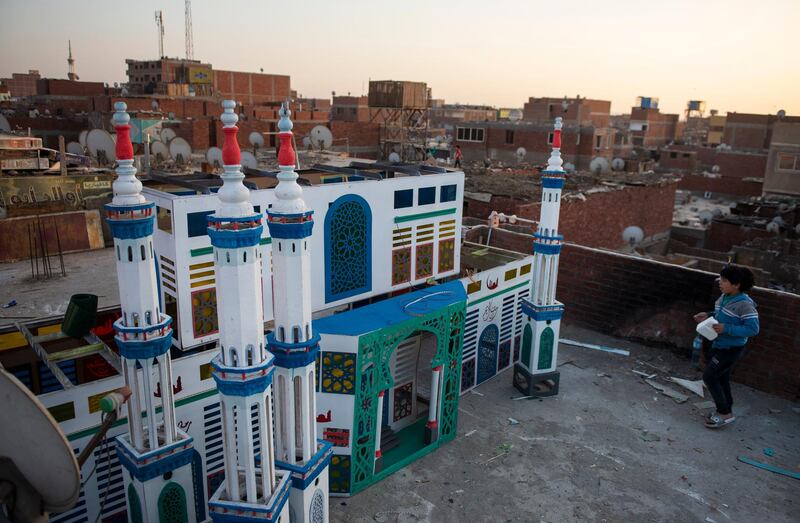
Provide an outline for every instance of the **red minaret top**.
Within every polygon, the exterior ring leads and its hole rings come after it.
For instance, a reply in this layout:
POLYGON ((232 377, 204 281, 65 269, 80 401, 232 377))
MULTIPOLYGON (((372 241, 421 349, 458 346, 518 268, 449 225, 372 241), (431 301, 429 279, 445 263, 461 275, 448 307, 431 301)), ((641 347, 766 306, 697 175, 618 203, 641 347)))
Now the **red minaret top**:
POLYGON ((117 102, 114 104, 115 112, 113 116, 113 121, 117 136, 115 150, 116 160, 133 160, 133 148, 130 136, 130 124, 129 126, 130 117, 126 111, 127 105, 123 102, 117 102))
POLYGON ((293 167, 296 165, 296 155, 292 142, 293 135, 292 130, 293 124, 289 118, 291 112, 288 107, 288 103, 284 102, 279 112, 281 118, 278 123, 280 144, 280 149, 278 155, 279 166, 286 167, 290 166, 293 167))
POLYGON ((238 121, 238 117, 234 111, 235 103, 233 100, 226 100, 222 102, 224 111, 221 117, 223 123, 224 143, 222 150, 223 165, 241 165, 241 152, 237 137, 239 128, 235 125, 238 121))

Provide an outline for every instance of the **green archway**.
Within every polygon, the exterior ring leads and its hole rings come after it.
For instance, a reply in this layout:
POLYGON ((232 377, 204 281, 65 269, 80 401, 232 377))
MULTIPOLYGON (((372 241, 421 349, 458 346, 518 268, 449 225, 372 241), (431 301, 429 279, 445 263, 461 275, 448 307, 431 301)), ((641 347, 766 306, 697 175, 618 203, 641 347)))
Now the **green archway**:
POLYGON ((552 366, 554 340, 554 333, 551 327, 546 327, 541 335, 539 346, 538 370, 546 369, 552 366))
POLYGON ((132 523, 143 523, 143 519, 140 499, 136 490, 132 484, 129 484, 128 490, 129 516, 128 520, 132 523))
POLYGON ((532 368, 531 356, 531 352, 533 340, 533 332, 530 324, 526 324, 524 330, 522 340, 522 344, 521 363, 525 365, 528 368, 532 368))
POLYGON ((173 482, 169 482, 163 488, 158 500, 159 523, 188 523, 188 517, 185 490, 177 483, 173 482))

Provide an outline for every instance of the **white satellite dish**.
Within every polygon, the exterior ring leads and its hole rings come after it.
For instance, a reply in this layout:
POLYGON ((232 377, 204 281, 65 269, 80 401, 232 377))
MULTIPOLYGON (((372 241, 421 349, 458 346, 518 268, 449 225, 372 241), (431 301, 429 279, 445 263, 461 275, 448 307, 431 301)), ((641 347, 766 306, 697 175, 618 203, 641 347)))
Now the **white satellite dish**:
POLYGON ((169 120, 175 120, 176 116, 174 112, 169 112, 168 115, 169 120))
POLYGON ((703 224, 709 224, 713 220, 714 216, 712 211, 706 210, 704 210, 699 213, 698 212, 698 217, 703 224))
POLYGON ((311 147, 311 139, 309 136, 305 136, 302 140, 303 147, 307 149, 311 147))
POLYGON ((252 146, 256 148, 260 148, 264 146, 264 138, 262 134, 258 132, 254 131, 249 134, 249 142, 252 146))
POLYGON ((89 131, 87 130, 82 130, 79 134, 79 143, 84 147, 86 147, 86 139, 89 131))
POLYGON ((396 152, 391 152, 393 153, 390 153, 388 158, 389 162, 394 163, 398 163, 402 160, 401 159, 400 155, 396 152))
POLYGON ((176 133, 172 128, 165 128, 161 130, 159 137, 163 143, 167 144, 178 135, 176 133))
POLYGON ((170 142, 168 147, 170 156, 177 164, 186 164, 190 162, 191 158, 191 147, 185 139, 179 137, 175 137, 170 142))
POLYGON ((311 141, 312 148, 317 149, 328 149, 332 146, 333 138, 332 132, 326 127, 322 125, 318 125, 311 129, 309 134, 311 141))
POLYGON ((614 171, 622 171, 625 167, 625 161, 621 158, 614 158, 612 161, 611 166, 614 171))
POLYGON ((150 151, 155 163, 159 163, 165 161, 170 155, 169 149, 167 145, 160 141, 156 141, 151 144, 150 151))
POLYGON ((0 457, 9 458, 27 484, 17 484, 14 477, 0 477, 0 484, 10 480, 16 492, 15 512, 10 515, 12 521, 36 521, 42 509, 46 512, 63 512, 73 507, 79 497, 81 484, 79 466, 69 443, 48 411, 27 388, 8 372, 0 367, 0 403, 3 407, 0 411, 0 427, 4 428, 0 433, 0 457))
POLYGON ((524 160, 527 154, 527 150, 523 147, 519 147, 516 151, 516 156, 517 160, 521 162, 522 161, 524 160))
POLYGON ((103 129, 93 129, 87 134, 86 141, 86 146, 90 154, 93 158, 97 159, 99 164, 111 164, 116 160, 115 153, 115 143, 111 135, 103 129))
POLYGON ((519 109, 511 109, 513 110, 509 111, 508 119, 513 122, 517 122, 521 120, 523 116, 523 112, 519 109))
POLYGON ((576 171, 575 166, 574 164, 568 162, 563 165, 563 169, 568 173, 573 173, 576 171))
POLYGON ((8 132, 12 130, 10 124, 7 119, 4 115, 0 115, 0 131, 4 131, 8 132))
POLYGON ((159 105, 158 101, 154 99, 151 103, 151 107, 154 111, 158 111, 159 107, 159 105))
POLYGON ((247 151, 242 151, 241 154, 240 164, 244 167, 252 168, 253 169, 257 169, 258 163, 256 157, 251 152, 247 151))
POLYGON ((784 119, 786 115, 786 111, 782 109, 777 112, 778 119, 784 119))
POLYGON ((596 157, 592 159, 589 166, 589 169, 592 173, 601 174, 609 173, 610 167, 608 160, 604 157, 596 157))
POLYGON ((121 90, 121 94, 123 97, 127 97, 129 94, 128 88, 124 87, 121 90))
POLYGON ((719 173, 720 171, 720 166, 718 165, 713 165, 711 171, 714 173, 719 173))
POLYGON ((625 242, 632 246, 638 245, 642 241, 644 237, 644 232, 640 227, 636 226, 630 226, 625 228, 622 235, 625 242))
POLYGON ((206 154, 206 159, 208 163, 216 167, 222 167, 223 164, 222 153, 221 149, 217 147, 210 147, 206 154))
POLYGON ((66 151, 71 154, 81 155, 85 154, 84 148, 80 143, 76 142, 69 142, 66 147, 66 151))
POLYGON ((778 234, 780 231, 780 224, 774 221, 772 221, 767 224, 766 229, 769 232, 774 234, 778 234))

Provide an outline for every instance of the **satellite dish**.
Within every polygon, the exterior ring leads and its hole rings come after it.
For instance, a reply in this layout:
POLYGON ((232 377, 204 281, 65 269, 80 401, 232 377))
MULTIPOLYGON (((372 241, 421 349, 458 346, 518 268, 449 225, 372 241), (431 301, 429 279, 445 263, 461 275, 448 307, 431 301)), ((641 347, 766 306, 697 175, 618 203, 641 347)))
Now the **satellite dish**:
POLYGON ((714 218, 718 218, 723 216, 723 211, 719 208, 714 208, 712 211, 712 215, 714 218))
POLYGON ((88 132, 86 139, 86 146, 91 156, 97 160, 99 164, 104 165, 113 163, 116 159, 115 154, 115 143, 111 135, 103 129, 94 129, 88 132))
POLYGON ((263 135, 258 132, 254 131, 249 134, 249 142, 254 148, 259 148, 264 146, 264 139, 263 135))
POLYGON ((574 164, 567 162, 569 163, 567 163, 563 165, 563 169, 568 173, 573 173, 576 171, 575 166, 574 164))
POLYGON ((714 216, 712 211, 706 210, 702 210, 698 215, 698 217, 703 224, 708 224, 713 220, 714 216))
POLYGON ((190 162, 191 158, 191 147, 185 139, 178 137, 171 139, 168 147, 170 156, 177 164, 186 164, 190 162))
POLYGON ((622 234, 623 240, 632 246, 638 245, 642 241, 644 237, 644 232, 640 227, 636 226, 630 226, 625 228, 622 234))
POLYGON ((8 132, 11 131, 10 123, 9 123, 7 119, 4 115, 0 115, 0 131, 4 131, 8 132))
POLYGON ((158 163, 165 161, 170 155, 169 149, 167 145, 160 141, 156 141, 151 144, 151 154, 155 159, 157 164, 158 163))
POLYGON ((119 86, 118 82, 114 82, 113 84, 114 88, 118 88, 119 86))
POLYGON ((253 169, 257 169, 258 163, 256 157, 251 152, 247 151, 242 151, 241 154, 240 164, 244 167, 252 168, 253 169))
POLYGON ((174 120, 176 116, 174 112, 169 112, 168 115, 168 119, 170 120, 174 120))
POLYGON ((221 149, 217 147, 210 147, 206 154, 206 159, 208 163, 216 167, 222 167, 223 164, 222 153, 221 149))
POLYGON ((170 128, 164 128, 159 135, 160 139, 163 143, 167 144, 173 139, 177 136, 175 131, 170 128))
POLYGON ((388 158, 389 162, 394 163, 400 163, 401 159, 400 155, 396 152, 391 152, 393 153, 390 153, 388 158))
POLYGON ((86 139, 89 131, 87 130, 82 130, 79 135, 79 143, 84 147, 86 147, 86 139))
POLYGON ((84 148, 80 143, 76 142, 69 142, 66 147, 66 151, 71 154, 81 155, 85 154, 84 148))
POLYGON ((151 103, 151 107, 154 111, 158 111, 159 107, 159 105, 158 101, 154 99, 151 103))
POLYGON ((773 221, 772 221, 767 224, 766 229, 769 232, 774 234, 778 234, 780 231, 780 226, 777 222, 773 221))
POLYGON ((0 411, 0 425, 8 430, 0 431, 0 457, 10 458, 13 463, 10 472, 15 468, 22 478, 12 475, 6 477, 0 476, 0 480, 10 480, 16 491, 15 511, 10 516, 13 521, 37 521, 41 510, 48 512, 63 512, 73 507, 79 497, 81 484, 79 466, 70 445, 49 412, 23 384, 7 371, 0 367, 0 403, 3 407, 0 411), (23 484, 17 483, 14 479, 23 480, 23 484))
POLYGON ((590 161, 589 169, 592 173, 599 174, 604 174, 609 172, 610 166, 608 160, 604 157, 596 157, 590 161))
POLYGON ((714 173, 719 173, 720 171, 720 166, 718 165, 713 165, 711 171, 714 173))
POLYGON ((509 111, 508 119, 513 122, 517 122, 521 120, 523 116, 523 112, 519 109, 511 109, 513 110, 509 111))
POLYGON ((786 111, 782 109, 777 112, 778 119, 784 119, 786 115, 786 111))
POLYGON ((800 234, 800 223, 796 225, 795 224, 794 231, 795 229, 795 233, 800 234))
POLYGON ((333 141, 333 135, 329 128, 322 125, 318 125, 311 129, 309 134, 311 141, 312 148, 319 149, 330 149, 333 141))
POLYGON ((625 161, 621 158, 614 158, 611 163, 611 166, 614 171, 622 171, 625 167, 625 161))
POLYGON ((128 88, 124 87, 121 90, 121 94, 123 97, 127 97, 129 94, 128 88))
POLYGON ((516 151, 516 156, 517 160, 521 162, 522 161, 524 160, 527 154, 527 150, 523 147, 519 147, 516 151))
POLYGON ((309 136, 305 136, 302 141, 303 147, 307 149, 311 147, 311 139, 309 136))

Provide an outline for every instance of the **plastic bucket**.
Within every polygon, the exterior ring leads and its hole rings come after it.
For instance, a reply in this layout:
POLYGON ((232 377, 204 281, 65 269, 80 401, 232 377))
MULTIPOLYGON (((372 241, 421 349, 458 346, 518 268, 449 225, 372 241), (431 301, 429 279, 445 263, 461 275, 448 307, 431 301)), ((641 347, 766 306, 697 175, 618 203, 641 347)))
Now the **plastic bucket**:
POLYGON ((76 294, 71 297, 62 325, 62 332, 74 338, 82 338, 90 332, 91 328, 95 326, 96 320, 98 297, 92 294, 76 294))

